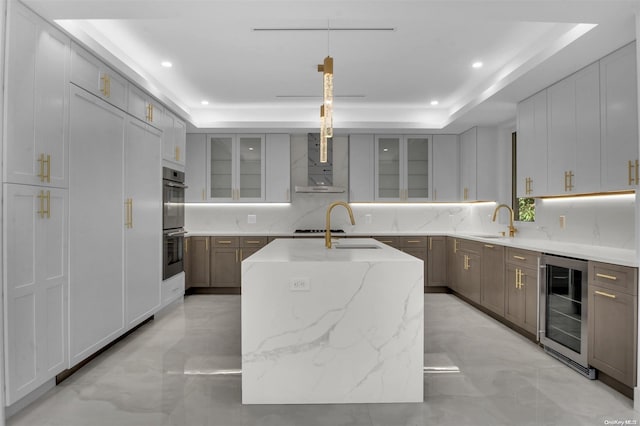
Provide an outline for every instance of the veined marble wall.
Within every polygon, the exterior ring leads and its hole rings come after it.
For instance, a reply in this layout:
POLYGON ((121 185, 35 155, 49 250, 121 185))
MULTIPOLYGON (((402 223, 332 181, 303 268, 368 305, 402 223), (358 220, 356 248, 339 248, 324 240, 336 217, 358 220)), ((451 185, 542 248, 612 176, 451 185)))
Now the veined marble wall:
MULTIPOLYGON (((518 223, 518 237, 564 242, 570 242, 628 249, 635 249, 635 195, 624 195, 537 200, 535 223, 518 223), (560 216, 565 216, 565 228, 560 227, 560 216)), ((340 206, 334 209, 332 215, 332 228, 342 228, 348 232, 367 233, 447 233, 451 232, 470 233, 497 233, 505 230, 509 220, 505 210, 501 210, 499 222, 492 222, 491 217, 496 203, 465 204, 461 203, 405 204, 391 204, 352 204, 357 225, 351 226, 347 213, 340 206)), ((299 228, 324 228, 326 209, 331 202, 339 200, 347 201, 347 192, 335 194, 314 194, 292 193, 292 203, 283 205, 255 204, 246 205, 241 203, 228 205, 192 204, 186 206, 186 230, 193 232, 232 233, 290 233, 299 228), (248 215, 256 215, 256 224, 248 224, 248 215)), ((292 186, 307 186, 307 135, 291 135, 292 186)), ((348 188, 348 145, 346 137, 336 137, 334 143, 334 185, 348 188)))

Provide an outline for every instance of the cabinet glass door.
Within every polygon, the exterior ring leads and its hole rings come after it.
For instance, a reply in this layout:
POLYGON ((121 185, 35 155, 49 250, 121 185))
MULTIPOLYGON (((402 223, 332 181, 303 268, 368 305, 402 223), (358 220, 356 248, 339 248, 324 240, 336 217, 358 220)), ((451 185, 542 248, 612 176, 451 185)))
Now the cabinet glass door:
POLYGON ((239 189, 240 193, 239 197, 242 199, 261 199, 263 192, 262 186, 263 180, 263 140, 261 136, 239 136, 239 189))
POLYGON ((233 136, 212 136, 210 139, 210 198, 215 199, 229 199, 233 198, 233 136))
POLYGON ((400 176, 400 138, 396 137, 379 137, 377 141, 377 193, 376 195, 378 199, 396 199, 400 198, 401 181, 400 176))
POLYGON ((423 137, 419 138, 415 137, 408 137, 406 142, 407 150, 407 197, 410 199, 427 199, 429 195, 428 185, 429 181, 428 176, 429 164, 428 138, 423 137))

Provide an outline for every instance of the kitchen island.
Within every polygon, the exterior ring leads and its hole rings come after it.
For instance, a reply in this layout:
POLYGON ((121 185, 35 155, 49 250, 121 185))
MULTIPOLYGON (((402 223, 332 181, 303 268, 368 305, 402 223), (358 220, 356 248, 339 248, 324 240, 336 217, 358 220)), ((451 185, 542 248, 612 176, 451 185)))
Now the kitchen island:
POLYGON ((423 402, 424 307, 423 290, 423 261, 372 239, 345 239, 335 243, 333 249, 327 249, 321 239, 277 239, 242 262, 242 403, 247 404, 273 404, 423 402))

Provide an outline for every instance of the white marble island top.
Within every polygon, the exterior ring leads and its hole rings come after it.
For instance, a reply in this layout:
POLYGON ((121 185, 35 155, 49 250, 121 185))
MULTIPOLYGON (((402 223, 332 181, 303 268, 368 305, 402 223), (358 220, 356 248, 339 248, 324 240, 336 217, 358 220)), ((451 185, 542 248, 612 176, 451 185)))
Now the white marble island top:
POLYGON ((242 401, 246 404, 423 402, 423 359, 424 347, 423 300, 424 270, 422 261, 371 239, 349 239, 348 244, 375 248, 325 248, 323 239, 280 239, 274 241, 242 262, 242 401))

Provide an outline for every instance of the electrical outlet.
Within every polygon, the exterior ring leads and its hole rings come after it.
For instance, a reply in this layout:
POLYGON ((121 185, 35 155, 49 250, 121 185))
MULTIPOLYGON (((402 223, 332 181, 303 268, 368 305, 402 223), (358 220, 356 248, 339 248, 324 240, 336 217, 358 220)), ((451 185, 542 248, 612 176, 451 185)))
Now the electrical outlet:
POLYGON ((559 220, 560 229, 565 229, 566 225, 566 216, 564 215, 560 215, 559 220))
POLYGON ((257 220, 257 216, 254 214, 249 214, 247 217, 247 223, 250 224, 255 224, 257 220))
POLYGON ((310 291, 310 278, 308 277, 293 277, 295 278, 290 278, 290 283, 289 281, 291 291, 310 291))
POLYGON ((365 224, 371 224, 372 222, 372 215, 370 214, 365 214, 365 224))

